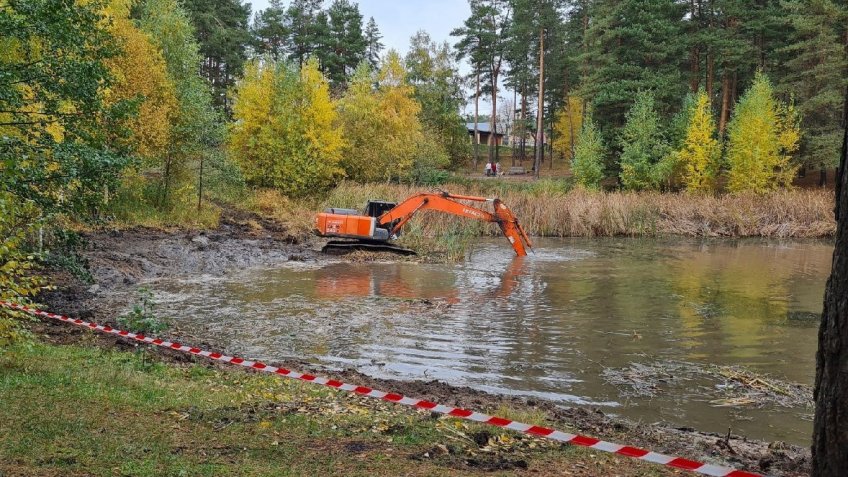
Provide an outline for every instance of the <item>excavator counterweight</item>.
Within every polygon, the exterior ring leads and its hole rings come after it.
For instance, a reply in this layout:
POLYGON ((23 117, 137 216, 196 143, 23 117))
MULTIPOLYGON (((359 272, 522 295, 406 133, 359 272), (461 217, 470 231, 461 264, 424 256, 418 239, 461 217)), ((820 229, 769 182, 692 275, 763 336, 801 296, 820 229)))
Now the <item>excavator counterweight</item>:
POLYGON ((349 239, 345 241, 332 241, 324 248, 349 249, 354 248, 379 249, 406 252, 410 251, 389 245, 388 242, 398 237, 403 227, 418 212, 424 210, 433 210, 464 217, 498 224, 518 256, 527 256, 527 249, 532 247, 531 241, 510 209, 497 198, 488 198, 450 194, 446 192, 416 194, 398 204, 380 201, 369 201, 364 214, 354 209, 329 208, 316 216, 316 234, 322 237, 349 239), (494 208, 492 212, 459 201, 472 202, 490 202, 494 208))

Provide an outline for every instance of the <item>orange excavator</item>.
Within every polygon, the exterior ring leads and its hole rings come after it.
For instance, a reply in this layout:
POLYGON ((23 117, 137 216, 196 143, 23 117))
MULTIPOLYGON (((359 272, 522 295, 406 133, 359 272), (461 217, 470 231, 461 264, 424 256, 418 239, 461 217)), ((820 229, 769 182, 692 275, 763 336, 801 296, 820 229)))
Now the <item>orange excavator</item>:
POLYGON ((460 195, 440 192, 417 194, 399 203, 372 200, 367 203, 364 214, 356 209, 329 208, 316 216, 316 234, 322 237, 338 238, 347 240, 330 240, 324 248, 324 252, 331 252, 360 249, 373 250, 386 250, 404 254, 414 254, 414 251, 390 245, 388 242, 398 237, 402 229, 417 212, 424 210, 434 210, 459 216, 498 224, 518 256, 527 256, 527 248, 532 248, 532 243, 514 215, 500 199, 460 195), (493 213, 458 201, 475 202, 490 202, 493 206, 493 213))

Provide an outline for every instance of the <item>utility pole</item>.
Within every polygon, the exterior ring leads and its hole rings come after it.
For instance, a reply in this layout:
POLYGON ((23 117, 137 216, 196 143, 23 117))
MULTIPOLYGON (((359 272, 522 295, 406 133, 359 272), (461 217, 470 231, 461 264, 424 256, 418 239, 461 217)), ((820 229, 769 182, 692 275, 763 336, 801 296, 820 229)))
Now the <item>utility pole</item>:
POLYGON ((540 172, 542 157, 544 150, 543 137, 544 139, 543 128, 544 98, 544 42, 545 30, 543 27, 540 31, 540 64, 538 98, 537 121, 536 141, 534 169, 534 175, 537 180, 540 172))

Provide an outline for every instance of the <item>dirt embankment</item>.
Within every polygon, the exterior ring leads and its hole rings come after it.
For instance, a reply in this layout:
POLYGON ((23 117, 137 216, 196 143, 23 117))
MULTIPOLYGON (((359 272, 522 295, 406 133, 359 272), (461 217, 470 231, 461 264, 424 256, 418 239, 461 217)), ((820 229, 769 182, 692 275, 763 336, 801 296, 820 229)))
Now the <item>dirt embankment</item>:
MULTIPOLYGON (((202 233, 181 230, 163 231, 144 229, 99 232, 86 235, 88 244, 84 252, 95 280, 95 285, 84 284, 61 272, 53 273, 57 288, 39 298, 51 311, 106 323, 114 323, 116 311, 128 305, 134 298, 131 285, 141 280, 169 275, 207 274, 217 275, 244 268, 274 266, 289 260, 322 262, 331 260, 316 252, 316 244, 300 242, 288 233, 285 227, 253 214, 226 212, 219 229, 202 233)), ((741 436, 703 433, 687 428, 675 428, 659 424, 638 423, 608 416, 596 409, 567 408, 542 400, 488 394, 468 388, 451 386, 441 382, 403 381, 376 379, 350 369, 340 372, 316 371, 346 381, 460 407, 493 412, 504 407, 520 411, 542 412, 553 427, 671 454, 725 464, 778 476, 801 476, 809 473, 809 450, 779 442, 750 441, 741 436)), ((37 334, 54 343, 94 343, 101 346, 128 348, 136 347, 111 336, 91 337, 88 332, 57 323, 40 323, 32 325, 37 334)), ((228 343, 210 343, 186 330, 172 330, 165 335, 216 350, 226 350, 228 343)), ((191 361, 195 358, 155 348, 162 359, 179 362, 191 361)), ((303 362, 275 363, 299 370, 306 370, 311 367, 303 362)))

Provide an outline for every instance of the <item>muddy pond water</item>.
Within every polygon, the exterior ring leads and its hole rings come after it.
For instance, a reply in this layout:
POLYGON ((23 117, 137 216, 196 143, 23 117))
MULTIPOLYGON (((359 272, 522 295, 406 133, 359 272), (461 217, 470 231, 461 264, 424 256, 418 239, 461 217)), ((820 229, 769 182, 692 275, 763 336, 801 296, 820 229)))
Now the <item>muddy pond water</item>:
POLYGON ((161 305, 160 313, 197 337, 210 339, 227 351, 265 360, 303 359, 332 368, 351 367, 374 376, 403 379, 438 380, 494 392, 544 398, 568 405, 596 406, 607 412, 646 422, 665 422, 706 431, 739 433, 754 438, 807 445, 813 409, 807 405, 740 400, 727 391, 732 384, 691 370, 735 365, 765 376, 765 382, 813 384, 816 343, 824 287, 830 268, 832 245, 828 242, 745 240, 539 239, 534 255, 518 259, 503 240, 483 240, 461 264, 288 262, 273 268, 235 271, 227 275, 161 279, 150 283, 161 305))

